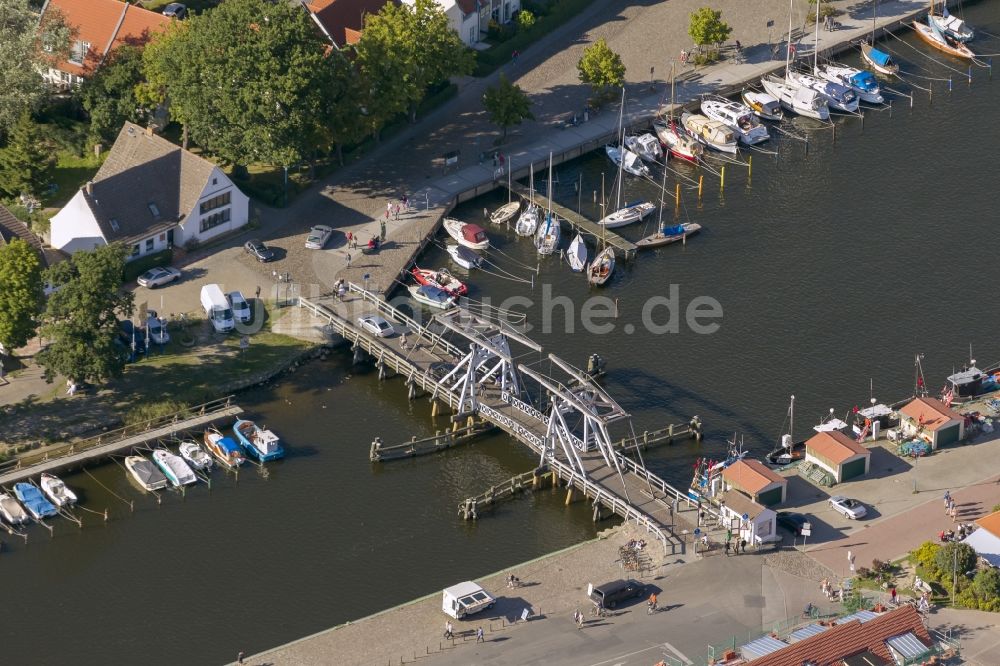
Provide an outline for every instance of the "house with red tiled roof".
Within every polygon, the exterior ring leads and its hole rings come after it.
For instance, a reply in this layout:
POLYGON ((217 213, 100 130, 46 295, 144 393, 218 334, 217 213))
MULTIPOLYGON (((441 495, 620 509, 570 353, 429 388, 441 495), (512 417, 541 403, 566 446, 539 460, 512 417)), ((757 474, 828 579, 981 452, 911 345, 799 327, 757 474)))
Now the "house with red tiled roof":
POLYGON ((376 14, 386 5, 394 0, 302 0, 303 5, 321 31, 333 45, 339 49, 357 43, 360 38, 366 15, 376 14))
MULTIPOLYGON (((448 18, 451 26, 458 34, 464 43, 471 47, 476 46, 488 31, 491 22, 501 25, 514 20, 521 7, 521 0, 436 0, 448 18)), ((416 0, 401 0, 407 4, 413 5, 416 0)))
POLYGON ((850 437, 839 431, 829 431, 819 432, 808 440, 805 445, 805 460, 829 472, 838 483, 867 474, 870 466, 870 451, 850 437))
POLYGON ((899 410, 900 418, 900 427, 905 435, 921 439, 929 443, 932 449, 961 441, 964 436, 964 416, 956 412, 939 400, 927 397, 917 397, 899 410))
POLYGON ((740 491, 759 504, 769 506, 785 502, 788 480, 756 460, 750 459, 743 459, 735 462, 724 469, 722 475, 723 480, 728 489, 740 491))
POLYGON ((742 493, 734 490, 721 493, 719 506, 720 516, 724 525, 732 532, 737 543, 745 539, 751 547, 758 547, 766 542, 780 541, 781 537, 777 534, 776 523, 776 512, 755 502, 742 493))
POLYGON ((1000 566, 1000 511, 996 511, 975 521, 978 528, 962 541, 974 549, 979 557, 987 561, 993 566, 1000 566))
POLYGON ((123 44, 143 45, 157 32, 163 31, 172 19, 162 15, 118 0, 46 0, 42 10, 41 21, 58 12, 73 31, 68 58, 64 59, 53 59, 43 77, 51 84, 64 88, 78 85, 100 66, 114 49, 123 44))

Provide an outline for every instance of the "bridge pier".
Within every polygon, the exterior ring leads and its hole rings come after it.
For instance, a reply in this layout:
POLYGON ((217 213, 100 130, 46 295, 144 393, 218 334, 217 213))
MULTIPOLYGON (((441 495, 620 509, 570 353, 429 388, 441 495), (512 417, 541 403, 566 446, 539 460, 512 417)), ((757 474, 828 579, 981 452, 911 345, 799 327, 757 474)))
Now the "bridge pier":
POLYGON ((567 485, 567 492, 564 504, 568 506, 575 499, 574 494, 575 496, 574 487, 571 485, 567 485))
POLYGON ((353 356, 353 364, 360 364, 364 359, 364 351, 361 346, 356 343, 352 346, 353 356))
POLYGON ((388 375, 388 369, 384 361, 380 359, 376 365, 378 373, 378 378, 380 381, 386 379, 388 375))
POLYGON ((416 382, 412 378, 407 380, 406 384, 407 386, 407 395, 409 400, 414 400, 417 396, 417 390, 416 382))

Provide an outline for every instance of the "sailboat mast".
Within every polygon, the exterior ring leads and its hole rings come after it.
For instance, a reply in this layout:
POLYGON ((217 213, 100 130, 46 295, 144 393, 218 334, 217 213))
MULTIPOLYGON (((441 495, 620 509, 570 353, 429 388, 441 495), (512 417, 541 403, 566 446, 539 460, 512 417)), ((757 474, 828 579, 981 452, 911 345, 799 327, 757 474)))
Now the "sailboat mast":
POLYGON ((620 143, 619 150, 620 148, 619 170, 616 185, 617 190, 616 199, 616 210, 621 210, 621 197, 623 186, 623 168, 625 157, 624 131, 623 118, 625 95, 625 89, 623 85, 622 100, 620 110, 619 133, 620 143))
POLYGON ((789 434, 793 437, 792 438, 794 444, 794 404, 795 396, 791 394, 789 412, 790 426, 790 430, 789 434))
POLYGON ((790 67, 790 63, 792 26, 792 22, 793 0, 790 0, 789 19, 788 41, 786 51, 786 78, 787 80, 790 67))
POLYGON ((820 4, 820 0, 816 0, 816 10, 814 52, 814 73, 818 71, 819 34, 820 4))
POLYGON ((673 117, 675 98, 675 65, 672 61, 671 66, 671 103, 669 109, 669 114, 671 129, 673 129, 673 117))
POLYGON ((665 191, 666 173, 668 169, 664 168, 661 186, 661 198, 658 222, 658 229, 661 234, 663 229, 662 220, 663 210, 665 203, 665 191))
POLYGON ((547 219, 551 221, 552 211, 552 154, 550 151, 549 159, 549 163, 547 187, 547 196, 548 200, 547 209, 547 219))

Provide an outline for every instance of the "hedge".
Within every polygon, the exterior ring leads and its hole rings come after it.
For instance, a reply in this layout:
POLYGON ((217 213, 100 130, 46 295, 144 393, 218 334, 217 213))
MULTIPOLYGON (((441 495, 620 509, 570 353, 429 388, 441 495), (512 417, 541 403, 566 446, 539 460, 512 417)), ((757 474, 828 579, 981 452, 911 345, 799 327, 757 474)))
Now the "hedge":
POLYGON ((172 247, 152 254, 143 256, 133 261, 127 262, 123 271, 123 282, 128 283, 137 279, 139 275, 154 267, 163 266, 168 266, 172 262, 173 252, 172 247))

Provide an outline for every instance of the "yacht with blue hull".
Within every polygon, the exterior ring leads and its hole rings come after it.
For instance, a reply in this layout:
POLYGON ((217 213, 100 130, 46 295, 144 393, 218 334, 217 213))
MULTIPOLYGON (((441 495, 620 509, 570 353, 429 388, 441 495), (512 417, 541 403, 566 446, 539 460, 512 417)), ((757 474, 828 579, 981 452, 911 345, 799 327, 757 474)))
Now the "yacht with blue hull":
POLYGON ((250 457, 261 462, 266 462, 284 457, 284 450, 278 436, 270 430, 263 428, 248 420, 240 419, 235 422, 233 430, 240 444, 250 457))

